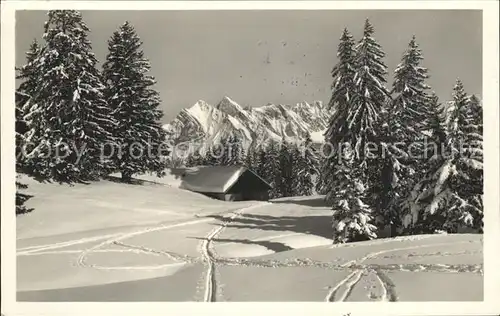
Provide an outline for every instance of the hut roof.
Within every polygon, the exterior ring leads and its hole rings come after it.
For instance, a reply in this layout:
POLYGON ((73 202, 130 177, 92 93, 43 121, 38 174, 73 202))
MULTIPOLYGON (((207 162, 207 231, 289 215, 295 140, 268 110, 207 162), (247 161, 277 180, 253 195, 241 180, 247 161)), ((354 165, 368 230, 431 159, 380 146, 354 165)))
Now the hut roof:
POLYGON ((269 189, 272 186, 268 183, 252 170, 242 166, 198 166, 186 169, 182 177, 181 188, 196 192, 213 193, 226 193, 238 180, 245 172, 249 172, 262 181, 269 189))

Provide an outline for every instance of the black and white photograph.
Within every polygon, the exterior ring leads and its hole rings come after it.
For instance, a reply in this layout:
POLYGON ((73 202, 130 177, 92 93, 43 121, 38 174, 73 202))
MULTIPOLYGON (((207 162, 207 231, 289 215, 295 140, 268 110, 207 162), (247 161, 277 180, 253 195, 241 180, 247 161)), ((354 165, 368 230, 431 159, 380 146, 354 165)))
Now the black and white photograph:
POLYGON ((500 232, 498 220, 498 39, 486 37, 486 10, 498 11, 498 1, 448 2, 448 6, 421 9, 383 6, 336 7, 295 9, 278 4, 276 8, 237 9, 237 2, 228 1, 228 8, 210 9, 153 7, 128 9, 126 1, 94 2, 81 7, 50 4, 29 8, 11 0, 10 19, 3 21, 14 37, 9 43, 2 33, 2 58, 10 51, 12 64, 2 61, 2 258, 8 225, 13 269, 1 273, 11 275, 13 303, 206 302, 303 302, 307 314, 307 303, 372 303, 487 302, 490 308, 463 310, 461 314, 500 310, 488 284, 499 282, 495 250, 500 232))

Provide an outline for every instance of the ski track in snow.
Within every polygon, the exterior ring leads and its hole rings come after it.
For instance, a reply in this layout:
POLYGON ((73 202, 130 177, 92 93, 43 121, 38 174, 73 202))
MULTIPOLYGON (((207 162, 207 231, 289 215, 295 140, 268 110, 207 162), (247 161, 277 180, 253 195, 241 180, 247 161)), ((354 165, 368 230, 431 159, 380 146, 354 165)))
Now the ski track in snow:
POLYGON ((381 287, 382 292, 380 297, 379 301, 387 302, 388 300, 387 294, 388 294, 386 285, 382 279, 378 270, 375 270, 375 275, 381 287))
POLYGON ((398 297, 396 291, 396 287, 395 285, 389 277, 379 269, 376 269, 372 271, 374 271, 379 282, 382 288, 382 297, 381 295, 380 301, 385 301, 394 302, 398 301, 398 297))
POLYGON ((234 212, 228 219, 223 221, 220 226, 211 231, 207 236, 201 243, 200 247, 201 253, 203 259, 207 264, 207 269, 205 279, 205 285, 204 302, 215 302, 216 300, 217 288, 216 271, 216 260, 215 255, 212 246, 212 240, 216 237, 226 228, 229 223, 237 217, 243 214, 243 212, 269 204, 267 201, 263 203, 259 203, 248 207, 242 208, 234 212))
MULTIPOLYGON (((345 301, 349 296, 356 283, 361 279, 362 274, 368 271, 367 267, 356 270, 338 283, 330 290, 326 297, 326 302, 333 302, 336 294, 341 287, 346 283, 346 289, 338 301, 345 301)), ((404 250, 425 248, 428 247, 440 246, 453 244, 457 244, 456 242, 452 243, 448 242, 449 243, 441 243, 431 244, 412 246, 390 249, 383 250, 369 253, 363 257, 349 261, 339 266, 345 268, 352 266, 359 265, 368 259, 374 258, 382 254, 392 252, 404 250)), ((379 268, 374 270, 382 286, 382 293, 389 293, 389 301, 397 301, 396 287, 387 275, 385 275, 379 268)), ((426 265, 418 265, 419 271, 426 270, 426 265)), ((385 295, 383 295, 381 300, 386 299, 385 295)), ((458 242, 461 243, 469 243, 468 242, 458 242)))
MULTIPOLYGON (((79 253, 76 266, 89 267, 101 270, 151 270, 183 265, 202 261, 206 264, 207 269, 200 279, 198 287, 203 293, 203 302, 215 302, 221 294, 221 286, 218 282, 218 272, 216 268, 220 265, 255 266, 275 268, 296 266, 301 267, 313 266, 340 271, 353 271, 329 290, 325 299, 327 302, 346 301, 355 287, 367 272, 373 273, 381 288, 380 301, 393 302, 398 300, 396 286, 384 271, 394 270, 398 271, 417 272, 435 271, 456 273, 463 272, 483 273, 482 264, 415 264, 411 263, 403 264, 361 264, 367 260, 388 253, 413 249, 469 243, 469 241, 439 243, 402 247, 371 252, 362 257, 339 265, 332 262, 318 262, 307 259, 296 258, 285 262, 281 261, 235 258, 221 258, 217 256, 212 241, 235 219, 246 211, 269 204, 269 202, 263 202, 239 209, 232 212, 200 242, 198 250, 201 256, 197 258, 172 252, 123 243, 122 240, 148 233, 179 227, 216 221, 212 218, 190 220, 175 224, 155 226, 131 232, 101 235, 50 244, 31 246, 18 249, 17 256, 26 256, 66 254, 79 253), (94 253, 127 252, 159 256, 165 256, 177 262, 150 266, 100 266, 86 263, 86 259, 89 254, 94 253), (98 245, 81 250, 57 250, 75 245, 84 244, 101 241, 98 245), (123 249, 100 249, 109 245, 116 245, 123 249)), ((430 254, 416 254, 408 257, 418 256, 453 255, 470 253, 464 251, 456 253, 439 252, 430 254)), ((398 257, 396 254, 382 257, 389 258, 398 257)))
POLYGON ((46 250, 50 250, 62 248, 80 244, 84 244, 88 243, 118 236, 123 235, 120 233, 118 234, 112 234, 96 236, 87 238, 83 238, 79 239, 56 243, 50 244, 40 245, 27 247, 18 249, 16 253, 18 255, 26 255, 46 250))
POLYGON ((93 267, 93 265, 87 265, 85 261, 86 257, 92 252, 98 249, 111 244, 116 244, 116 243, 129 238, 140 235, 153 232, 175 228, 185 226, 214 221, 211 217, 206 219, 203 219, 188 221, 180 223, 168 225, 162 225, 148 228, 128 233, 118 235, 116 238, 111 238, 95 246, 86 249, 81 252, 77 260, 77 265, 83 267, 93 267))

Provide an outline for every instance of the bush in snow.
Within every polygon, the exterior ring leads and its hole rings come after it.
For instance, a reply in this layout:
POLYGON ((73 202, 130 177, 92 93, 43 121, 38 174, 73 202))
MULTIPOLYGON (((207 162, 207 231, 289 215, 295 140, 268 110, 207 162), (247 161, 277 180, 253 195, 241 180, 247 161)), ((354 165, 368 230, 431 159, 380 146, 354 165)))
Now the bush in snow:
POLYGON ((111 156, 116 169, 121 172, 123 180, 129 181, 134 173, 157 172, 160 176, 166 166, 162 162, 162 157, 167 155, 166 148, 162 147, 166 139, 166 132, 161 125, 161 119, 164 113, 159 109, 160 101, 159 94, 152 87, 156 83, 154 78, 148 75, 150 68, 150 63, 145 57, 141 48, 142 44, 132 25, 127 22, 114 32, 108 43, 108 52, 103 67, 103 75, 106 86, 105 95, 113 117, 118 122, 113 130, 113 134, 120 149, 111 156))

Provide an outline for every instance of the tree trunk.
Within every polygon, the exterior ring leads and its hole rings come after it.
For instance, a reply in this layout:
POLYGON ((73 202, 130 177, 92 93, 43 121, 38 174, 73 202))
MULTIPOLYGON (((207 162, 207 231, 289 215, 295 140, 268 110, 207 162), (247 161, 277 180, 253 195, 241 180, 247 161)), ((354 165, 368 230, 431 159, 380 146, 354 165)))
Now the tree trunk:
POLYGON ((122 171, 121 173, 122 177, 122 181, 128 183, 132 182, 131 181, 132 174, 130 172, 126 171, 122 171))

